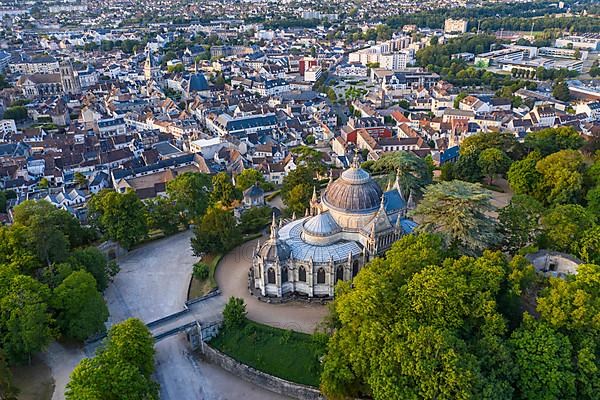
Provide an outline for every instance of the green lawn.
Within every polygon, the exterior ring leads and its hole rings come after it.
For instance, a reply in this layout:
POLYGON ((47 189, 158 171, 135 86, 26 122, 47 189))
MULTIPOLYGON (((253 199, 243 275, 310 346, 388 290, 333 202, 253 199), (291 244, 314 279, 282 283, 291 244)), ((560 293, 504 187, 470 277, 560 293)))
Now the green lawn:
POLYGON ((288 330, 284 330, 256 323, 252 321, 247 321, 245 326, 241 329, 229 332, 222 330, 217 337, 209 342, 212 346, 239 361, 269 374, 297 383, 318 387, 320 381, 321 365, 319 360, 326 350, 326 343, 321 339, 321 335, 315 336, 288 330))

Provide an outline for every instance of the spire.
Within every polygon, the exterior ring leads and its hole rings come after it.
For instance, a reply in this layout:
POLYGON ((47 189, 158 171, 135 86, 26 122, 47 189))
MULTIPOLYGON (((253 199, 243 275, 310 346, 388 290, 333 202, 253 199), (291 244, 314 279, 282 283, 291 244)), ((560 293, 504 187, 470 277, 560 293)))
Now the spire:
POLYGON ((413 191, 411 190, 409 194, 409 197, 407 201, 407 209, 412 210, 416 208, 416 204, 413 195, 413 191))
POLYGON ((404 195, 403 195, 401 186, 400 181, 400 176, 399 169, 396 173, 396 176, 395 181, 393 187, 393 189, 397 190, 402 200, 406 201, 404 195))
POLYGON ((373 221, 373 224, 371 228, 370 238, 373 240, 375 239, 375 224, 373 221))
POLYGON ((318 199, 317 196, 316 190, 316 186, 313 186, 313 190, 311 202, 316 203, 318 199))
POLYGON ((387 192, 391 191, 393 188, 392 181, 389 179, 388 179, 386 191, 387 192))
POLYGON ((348 257, 348 264, 351 265, 352 265, 352 256, 353 256, 352 252, 349 252, 348 257))
POLYGON ((258 239, 257 242, 257 246, 255 252, 257 254, 259 253, 260 249, 260 239, 258 239))
POLYGON ((296 220, 296 213, 297 212, 293 211, 292 218, 292 220, 296 220))
POLYGON ((278 227, 276 222, 275 213, 273 213, 272 220, 271 229, 271 233, 270 238, 272 239, 276 239, 278 234, 278 227))
POLYGON ((328 186, 333 183, 333 173, 331 169, 329 172, 329 179, 328 186))

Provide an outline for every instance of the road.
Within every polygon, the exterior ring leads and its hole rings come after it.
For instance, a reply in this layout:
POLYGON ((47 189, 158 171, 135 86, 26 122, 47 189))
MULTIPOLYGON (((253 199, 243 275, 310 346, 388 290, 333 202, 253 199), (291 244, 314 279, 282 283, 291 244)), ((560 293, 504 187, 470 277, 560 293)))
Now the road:
MULTIPOLYGON (((192 254, 189 243, 192 233, 188 231, 143 245, 118 260, 121 270, 115 277, 114 281, 104 293, 110 312, 108 326, 131 317, 137 317, 147 323, 183 309, 186 297, 193 264, 197 259, 192 254)), ((286 398, 254 386, 212 365, 199 362, 189 355, 190 349, 183 333, 163 340, 156 344, 156 379, 161 384, 161 400, 224 400, 244 398, 250 400, 277 400, 286 398)), ((74 367, 85 355, 83 348, 69 349, 55 342, 45 354, 45 360, 51 369, 56 386, 52 400, 62 400, 69 375, 74 367)), ((193 307, 190 317, 212 321, 220 313, 224 303, 224 297, 218 297, 193 307)))

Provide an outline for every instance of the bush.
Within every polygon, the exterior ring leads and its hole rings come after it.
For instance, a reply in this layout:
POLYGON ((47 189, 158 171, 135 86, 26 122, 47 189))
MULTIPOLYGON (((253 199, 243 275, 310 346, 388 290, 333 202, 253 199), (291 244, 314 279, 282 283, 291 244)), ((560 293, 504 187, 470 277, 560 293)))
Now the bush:
POLYGON ((224 328, 227 330, 239 328, 245 324, 246 320, 246 306, 243 299, 239 298, 230 297, 230 298, 224 309, 223 314, 224 321, 223 322, 224 328))
POLYGON ((209 276, 210 269, 208 265, 204 263, 200 262, 194 264, 193 271, 193 277, 201 281, 206 280, 209 276))

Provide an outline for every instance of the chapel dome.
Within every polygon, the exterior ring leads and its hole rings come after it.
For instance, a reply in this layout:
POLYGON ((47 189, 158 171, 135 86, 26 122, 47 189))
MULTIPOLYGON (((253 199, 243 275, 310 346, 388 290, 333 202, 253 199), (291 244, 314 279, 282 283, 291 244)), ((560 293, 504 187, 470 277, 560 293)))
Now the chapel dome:
POLYGON ((263 258, 264 261, 284 261, 290 258, 291 253, 291 249, 284 241, 277 239, 270 239, 264 243, 261 247, 259 251, 259 255, 263 258))
POLYGON ((371 178, 369 173, 360 167, 356 162, 351 167, 343 172, 340 177, 328 186, 323 196, 323 201, 328 208, 332 208, 339 211, 357 212, 372 211, 379 207, 382 195, 382 191, 378 184, 371 178))
POLYGON ((310 218, 304 223, 303 228, 304 232, 309 235, 314 236, 319 236, 324 237, 333 235, 341 231, 341 228, 336 222, 329 212, 323 212, 310 218))

